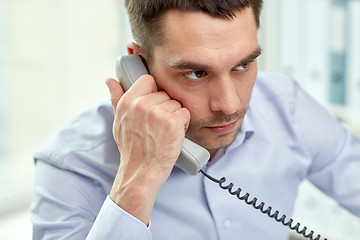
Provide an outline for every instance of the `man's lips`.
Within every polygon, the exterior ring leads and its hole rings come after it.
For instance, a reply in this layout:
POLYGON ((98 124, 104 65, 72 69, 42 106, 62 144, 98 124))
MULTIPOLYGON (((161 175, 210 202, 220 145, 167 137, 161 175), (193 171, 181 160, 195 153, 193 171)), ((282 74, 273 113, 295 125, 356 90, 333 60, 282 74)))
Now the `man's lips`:
POLYGON ((223 124, 215 126, 206 127, 208 130, 215 134, 220 135, 232 132, 235 128, 238 121, 238 120, 232 122, 227 124, 223 124))

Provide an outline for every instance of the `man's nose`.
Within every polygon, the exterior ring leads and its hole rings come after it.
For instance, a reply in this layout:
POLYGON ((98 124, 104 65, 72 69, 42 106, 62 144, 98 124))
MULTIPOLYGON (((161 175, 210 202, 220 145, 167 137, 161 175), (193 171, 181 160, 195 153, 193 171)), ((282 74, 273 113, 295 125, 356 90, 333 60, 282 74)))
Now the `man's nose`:
POLYGON ((238 96, 236 86, 233 81, 236 81, 229 76, 224 76, 215 80, 214 80, 212 88, 212 93, 210 101, 210 107, 212 111, 217 112, 215 111, 220 111, 224 113, 229 115, 234 113, 238 110, 240 102, 240 100, 238 96))

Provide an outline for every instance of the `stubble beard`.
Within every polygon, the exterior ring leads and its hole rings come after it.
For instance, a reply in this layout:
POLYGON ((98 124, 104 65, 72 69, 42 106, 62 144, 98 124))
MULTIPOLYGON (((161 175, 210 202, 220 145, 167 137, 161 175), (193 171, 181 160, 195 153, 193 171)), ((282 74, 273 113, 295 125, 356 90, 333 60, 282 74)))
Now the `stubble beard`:
POLYGON ((242 122, 246 113, 247 109, 241 109, 233 114, 228 115, 221 112, 216 112, 211 119, 202 119, 198 121, 191 123, 186 133, 186 137, 192 141, 202 146, 210 151, 215 151, 219 149, 219 148, 223 148, 228 146, 232 144, 235 140, 237 135, 241 128, 242 122), (238 120, 238 121, 235 129, 229 133, 218 135, 213 134, 206 128, 209 126, 213 126, 220 125, 238 120))

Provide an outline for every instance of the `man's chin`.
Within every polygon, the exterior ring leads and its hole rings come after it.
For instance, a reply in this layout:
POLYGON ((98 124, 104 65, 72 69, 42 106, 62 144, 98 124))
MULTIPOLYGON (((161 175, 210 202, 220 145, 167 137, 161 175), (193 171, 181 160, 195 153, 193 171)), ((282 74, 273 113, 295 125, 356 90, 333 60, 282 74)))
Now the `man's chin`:
POLYGON ((209 150, 212 151, 217 150, 221 148, 225 148, 232 144, 235 140, 237 135, 237 131, 236 133, 231 133, 223 135, 217 136, 217 139, 211 142, 207 143, 204 147, 209 150))
POLYGON ((196 143, 205 148, 211 152, 215 151, 221 148, 224 148, 232 144, 236 138, 240 130, 246 110, 240 111, 240 110, 231 116, 227 115, 220 115, 216 118, 211 121, 204 121, 196 123, 191 125, 186 133, 186 137, 190 140, 196 143), (217 123, 225 122, 230 124, 227 125, 222 125, 217 123), (236 123, 233 127, 231 122, 236 123), (219 128, 215 126, 219 124, 219 128))

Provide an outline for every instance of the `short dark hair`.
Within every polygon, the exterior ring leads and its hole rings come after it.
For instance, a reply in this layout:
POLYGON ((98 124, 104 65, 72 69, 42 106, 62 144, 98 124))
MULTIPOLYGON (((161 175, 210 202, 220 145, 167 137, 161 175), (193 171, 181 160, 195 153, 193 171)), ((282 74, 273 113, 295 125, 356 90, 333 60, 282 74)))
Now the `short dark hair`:
POLYGON ((138 43, 147 56, 147 57, 151 57, 152 48, 157 44, 161 44, 161 40, 163 35, 161 24, 162 17, 168 10, 175 9, 185 11, 204 12, 213 16, 222 17, 229 19, 233 18, 235 16, 235 12, 246 8, 251 7, 253 11, 256 23, 258 28, 260 27, 260 14, 263 3, 263 0, 125 0, 125 5, 127 9, 132 32, 134 40, 138 43))

